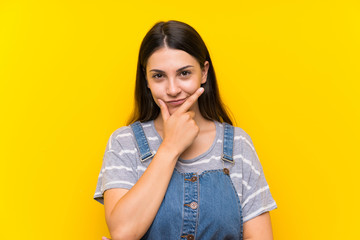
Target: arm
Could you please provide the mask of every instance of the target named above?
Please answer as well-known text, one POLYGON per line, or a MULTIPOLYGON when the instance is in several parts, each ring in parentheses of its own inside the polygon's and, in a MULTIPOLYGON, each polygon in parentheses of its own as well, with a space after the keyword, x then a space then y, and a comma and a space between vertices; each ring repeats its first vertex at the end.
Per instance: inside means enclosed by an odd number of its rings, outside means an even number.
POLYGON ((111 235, 113 240, 126 239, 139 239, 144 235, 154 219, 161 204, 178 158, 184 150, 190 146, 198 134, 199 129, 194 120, 194 113, 188 110, 196 101, 204 90, 198 90, 182 104, 180 108, 170 116, 166 105, 160 100, 161 115, 163 119, 164 129, 164 139, 153 159, 144 173, 130 190, 122 189, 108 189, 104 194, 105 218, 111 235))
POLYGON ((157 153, 148 168, 143 175, 138 181, 130 190, 122 189, 110 189, 106 191, 104 195, 105 217, 111 235, 113 240, 122 239, 139 239, 147 231, 156 215, 166 191, 169 182, 177 159, 177 154, 170 151, 165 145, 161 145, 157 153))
POLYGON ((271 222, 269 211, 264 213, 244 223, 243 229, 244 231, 244 240, 272 240, 273 238, 271 222))

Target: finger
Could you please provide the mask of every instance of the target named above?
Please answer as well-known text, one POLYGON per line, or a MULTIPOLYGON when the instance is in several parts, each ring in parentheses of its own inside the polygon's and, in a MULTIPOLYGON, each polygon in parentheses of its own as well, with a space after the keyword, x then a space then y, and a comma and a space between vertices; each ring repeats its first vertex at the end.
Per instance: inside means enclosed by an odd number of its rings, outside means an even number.
POLYGON ((164 121, 166 121, 170 116, 170 114, 166 105, 161 99, 158 99, 160 107, 161 113, 163 120, 164 121))
POLYGON ((190 96, 179 108, 177 111, 183 113, 188 111, 191 107, 194 104, 204 91, 204 88, 201 87, 190 96))

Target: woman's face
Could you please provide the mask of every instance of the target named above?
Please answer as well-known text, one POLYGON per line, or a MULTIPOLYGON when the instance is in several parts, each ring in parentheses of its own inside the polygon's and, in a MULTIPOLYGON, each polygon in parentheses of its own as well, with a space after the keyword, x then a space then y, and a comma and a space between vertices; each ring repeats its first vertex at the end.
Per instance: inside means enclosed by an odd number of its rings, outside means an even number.
MULTIPOLYGON (((207 74, 209 63, 206 61, 202 70, 200 65, 196 59, 185 51, 164 47, 154 52, 149 58, 146 67, 146 75, 148 86, 151 91, 154 100, 159 107, 158 99, 161 99, 166 104, 170 114, 174 113, 188 97, 192 95, 202 84, 206 82, 207 74)), ((198 112, 198 104, 197 102, 192 106, 191 110, 198 112)))

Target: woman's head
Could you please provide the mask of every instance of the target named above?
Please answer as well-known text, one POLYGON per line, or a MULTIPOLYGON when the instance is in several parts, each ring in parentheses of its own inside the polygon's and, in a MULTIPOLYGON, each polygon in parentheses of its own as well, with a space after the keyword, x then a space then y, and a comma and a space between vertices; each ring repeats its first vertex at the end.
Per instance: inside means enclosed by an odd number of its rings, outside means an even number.
MULTIPOLYGON (((177 111, 184 102, 199 89, 201 85, 205 84, 207 80, 207 73, 209 64, 206 60, 202 69, 196 58, 182 50, 174 49, 166 47, 162 47, 154 52, 149 58, 146 65, 146 75, 147 85, 151 92, 153 98, 157 105, 160 106, 159 100, 162 100, 165 104, 170 115, 177 111)), ((198 100, 195 103, 191 105, 190 110, 200 115, 198 100)))
POLYGON ((158 50, 163 49, 181 50, 192 56, 197 62, 202 70, 206 75, 206 81, 200 84, 204 89, 204 93, 199 97, 198 102, 199 110, 203 117, 209 120, 226 121, 224 122, 232 123, 225 110, 220 98, 214 70, 210 56, 205 44, 199 34, 190 26, 184 23, 176 21, 170 21, 166 22, 158 22, 151 28, 144 38, 140 48, 138 60, 135 93, 135 109, 132 118, 129 123, 139 120, 140 122, 153 120, 159 115, 160 110, 153 97, 148 85, 147 77, 148 73, 147 65, 150 57, 158 50))

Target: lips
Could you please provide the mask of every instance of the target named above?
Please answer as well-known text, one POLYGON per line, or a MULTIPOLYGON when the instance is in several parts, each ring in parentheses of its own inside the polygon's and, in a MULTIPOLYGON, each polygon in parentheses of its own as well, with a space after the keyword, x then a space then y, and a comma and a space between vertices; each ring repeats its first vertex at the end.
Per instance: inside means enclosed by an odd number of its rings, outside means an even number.
POLYGON ((182 104, 186 101, 186 98, 182 98, 184 99, 181 99, 169 101, 165 102, 169 105, 172 106, 176 107, 174 106, 178 106, 182 104))

